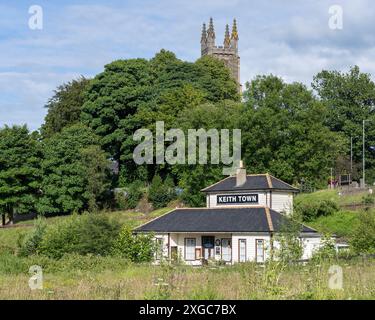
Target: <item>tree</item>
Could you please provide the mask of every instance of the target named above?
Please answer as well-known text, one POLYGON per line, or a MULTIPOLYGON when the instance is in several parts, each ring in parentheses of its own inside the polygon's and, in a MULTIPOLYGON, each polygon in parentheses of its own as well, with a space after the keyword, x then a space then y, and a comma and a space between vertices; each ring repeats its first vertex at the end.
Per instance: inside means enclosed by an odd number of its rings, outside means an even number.
POLYGON ((43 178, 42 189, 42 196, 38 205, 39 212, 44 213, 70 213, 74 211, 95 210, 97 206, 97 202, 108 188, 107 174, 108 164, 105 153, 100 149, 99 142, 99 138, 88 128, 81 124, 77 124, 70 127, 64 128, 61 133, 56 134, 44 142, 44 159, 42 162, 43 178))
POLYGON ((343 133, 347 142, 346 155, 350 156, 350 138, 353 137, 353 157, 355 162, 361 163, 362 159, 362 120, 370 120, 366 125, 366 164, 368 177, 375 181, 375 152, 370 149, 371 146, 375 146, 375 84, 371 79, 370 75, 360 72, 359 66, 354 66, 346 73, 335 71, 330 71, 324 70, 315 76, 312 86, 318 95, 323 104, 327 107, 328 111, 325 123, 332 131, 336 132, 343 133))
POLYGON ((2 216, 2 223, 5 224, 7 215, 11 223, 15 213, 21 214, 28 213, 34 209, 37 201, 41 175, 39 163, 41 159, 41 155, 39 137, 36 132, 30 134, 26 126, 14 126, 10 127, 6 126, 0 129, 0 212, 2 216))
POLYGON ((162 171, 163 176, 169 174, 171 169, 167 166, 137 166, 133 160, 133 151, 137 144, 133 139, 133 133, 140 128, 154 129, 156 120, 165 121, 166 130, 178 122, 178 114, 184 110, 189 110, 197 105, 211 101, 217 102, 223 99, 239 100, 236 83, 231 77, 229 71, 222 62, 211 57, 202 58, 195 63, 184 62, 176 58, 173 53, 163 50, 150 60, 140 59, 120 60, 113 62, 105 67, 105 71, 97 76, 92 80, 88 89, 87 98, 83 106, 82 121, 93 129, 96 134, 101 137, 102 147, 116 160, 120 162, 120 187, 135 180, 150 181, 156 172, 162 171))
POLYGON ((282 79, 272 76, 259 76, 247 85, 247 90, 245 94, 246 102, 246 109, 241 119, 241 128, 243 133, 242 146, 246 165, 254 172, 269 172, 289 183, 296 183, 303 179, 310 182, 316 186, 323 186, 326 182, 330 168, 341 152, 343 143, 339 134, 331 132, 325 123, 328 112, 324 105, 315 99, 311 91, 299 83, 285 84, 282 79))
POLYGON ((43 137, 47 138, 52 136, 54 134, 60 132, 64 128, 80 121, 81 110, 84 102, 84 93, 90 81, 83 76, 60 86, 55 91, 53 97, 48 102, 45 107, 48 109, 47 114, 45 118, 45 122, 42 126, 41 130, 43 137))
POLYGON ((168 179, 169 180, 163 182, 160 176, 156 174, 152 180, 149 190, 148 197, 152 204, 153 204, 154 208, 161 208, 167 206, 167 205, 173 198, 175 196, 173 182, 172 182, 168 179))
MULTIPOLYGON (((187 137, 189 129, 202 129, 206 130, 213 129, 217 129, 219 138, 221 138, 221 129, 229 129, 232 138, 233 129, 241 128, 240 123, 240 119, 243 113, 243 106, 241 103, 229 100, 226 100, 221 102, 200 104, 189 109, 182 110, 178 117, 178 127, 182 129, 187 137)), ((176 165, 172 167, 172 172, 177 178, 178 184, 183 190, 181 197, 184 202, 192 206, 202 206, 205 202, 205 196, 200 190, 217 181, 224 178, 223 173, 224 164, 211 164, 211 157, 212 152, 211 145, 211 139, 207 139, 207 164, 192 164, 176 165)), ((197 149, 199 151, 199 142, 197 138, 196 143, 197 149)), ((188 154, 188 145, 186 142, 186 150, 185 154, 188 154)), ((231 151, 233 146, 231 140, 229 145, 231 151)), ((197 151, 197 160, 199 155, 197 151)))
POLYGON ((354 230, 350 240, 350 243, 356 253, 375 254, 375 217, 374 212, 366 210, 360 213, 359 216, 359 222, 358 226, 354 230))

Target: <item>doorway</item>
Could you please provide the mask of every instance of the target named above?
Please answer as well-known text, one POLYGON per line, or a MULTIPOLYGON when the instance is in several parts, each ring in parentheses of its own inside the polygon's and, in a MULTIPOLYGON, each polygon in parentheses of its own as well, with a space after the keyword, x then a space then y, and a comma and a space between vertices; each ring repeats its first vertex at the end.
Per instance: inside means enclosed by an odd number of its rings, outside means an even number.
POLYGON ((204 261, 206 261, 214 257, 214 247, 215 237, 213 236, 202 236, 202 245, 203 253, 202 257, 204 261))

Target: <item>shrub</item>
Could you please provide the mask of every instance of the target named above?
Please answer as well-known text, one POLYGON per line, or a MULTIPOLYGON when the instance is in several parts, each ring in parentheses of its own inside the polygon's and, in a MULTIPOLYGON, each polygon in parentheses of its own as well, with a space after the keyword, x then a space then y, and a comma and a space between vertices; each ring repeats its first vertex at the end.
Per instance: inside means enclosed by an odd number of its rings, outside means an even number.
POLYGON ((153 179, 150 187, 148 196, 150 201, 151 201, 155 209, 161 208, 167 206, 168 203, 175 198, 174 186, 173 182, 171 178, 167 178, 164 183, 159 175, 155 175, 153 179))
POLYGON ((19 239, 18 245, 19 247, 19 254, 22 256, 28 256, 33 254, 37 254, 38 251, 42 240, 46 230, 47 225, 46 224, 45 218, 39 218, 35 221, 34 225, 34 229, 23 237, 19 239))
POLYGON ((352 235, 350 242, 355 253, 375 254, 375 215, 373 211, 365 211, 360 213, 359 218, 359 223, 352 235))
POLYGON ((330 200, 319 200, 321 201, 307 202, 301 202, 295 204, 295 210, 296 214, 300 216, 303 221, 311 221, 321 216, 328 216, 338 212, 339 208, 338 204, 334 201, 330 200))
POLYGON ((363 196, 362 199, 362 203, 367 206, 370 206, 375 204, 375 196, 370 194, 363 196))
POLYGON ((330 260, 336 257, 337 255, 335 247, 335 242, 330 235, 327 234, 322 237, 322 244, 313 254, 311 261, 313 263, 320 263, 324 261, 330 260))
POLYGON ((123 188, 123 192, 117 192, 115 193, 115 197, 116 207, 123 210, 136 208, 137 205, 144 193, 142 189, 143 189, 143 184, 139 181, 135 181, 127 186, 126 188, 123 188))
POLYGON ((152 260, 155 249, 155 244, 153 239, 153 235, 141 235, 143 234, 134 235, 130 227, 124 226, 121 231, 114 243, 112 250, 112 254, 126 259, 133 262, 149 262, 152 260))
POLYGON ((49 257, 59 259, 66 253, 75 253, 83 255, 89 254, 100 255, 106 255, 110 252, 113 242, 119 231, 120 227, 118 223, 111 221, 106 217, 102 215, 88 214, 81 215, 83 216, 74 215, 67 218, 54 225, 48 227, 39 246, 38 252, 49 257))

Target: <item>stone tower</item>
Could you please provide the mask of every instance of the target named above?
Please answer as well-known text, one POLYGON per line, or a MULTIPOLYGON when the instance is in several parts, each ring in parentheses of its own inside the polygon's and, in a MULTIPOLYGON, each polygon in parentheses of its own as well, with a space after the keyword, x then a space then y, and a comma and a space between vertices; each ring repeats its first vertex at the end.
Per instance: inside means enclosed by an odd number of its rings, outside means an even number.
POLYGON ((220 60, 224 61, 225 65, 229 68, 233 77, 236 81, 238 85, 239 92, 241 92, 240 75, 240 58, 238 54, 238 40, 239 40, 236 21, 234 18, 231 35, 229 30, 229 26, 227 23, 226 27, 223 46, 216 46, 215 41, 215 32, 212 18, 210 18, 209 24, 207 29, 205 23, 203 24, 201 40, 201 56, 210 55, 215 57, 220 60))

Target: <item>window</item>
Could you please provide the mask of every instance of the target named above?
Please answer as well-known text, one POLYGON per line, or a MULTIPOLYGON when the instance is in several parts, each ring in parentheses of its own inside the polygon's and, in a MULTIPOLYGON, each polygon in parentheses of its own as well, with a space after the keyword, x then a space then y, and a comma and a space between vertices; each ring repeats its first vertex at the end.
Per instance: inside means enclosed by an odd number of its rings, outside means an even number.
POLYGON ((245 262, 246 260, 246 239, 239 239, 239 262, 245 262))
POLYGON ((223 261, 230 262, 231 260, 231 239, 227 239, 225 238, 221 240, 222 250, 221 254, 223 255, 221 257, 223 261))
POLYGON ((264 240, 262 239, 256 239, 256 261, 259 262, 264 262, 264 240))
POLYGON ((185 238, 185 260, 195 260, 195 255, 196 239, 194 238, 185 238))
POLYGON ((160 260, 162 256, 163 252, 163 240, 162 238, 158 238, 154 241, 156 241, 156 251, 155 256, 156 260, 160 260))

